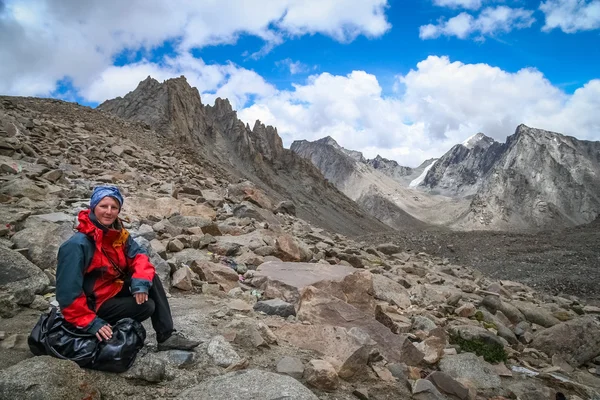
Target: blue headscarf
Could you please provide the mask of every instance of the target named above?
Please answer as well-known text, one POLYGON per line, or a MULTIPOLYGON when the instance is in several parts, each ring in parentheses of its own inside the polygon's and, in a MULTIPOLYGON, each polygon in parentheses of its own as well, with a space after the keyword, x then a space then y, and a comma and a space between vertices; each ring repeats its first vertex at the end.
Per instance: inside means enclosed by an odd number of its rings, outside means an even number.
POLYGON ((117 187, 113 186, 98 186, 94 188, 90 201, 90 209, 93 210, 103 198, 107 197, 111 197, 115 199, 119 203, 119 207, 122 208, 124 200, 122 195, 117 187))

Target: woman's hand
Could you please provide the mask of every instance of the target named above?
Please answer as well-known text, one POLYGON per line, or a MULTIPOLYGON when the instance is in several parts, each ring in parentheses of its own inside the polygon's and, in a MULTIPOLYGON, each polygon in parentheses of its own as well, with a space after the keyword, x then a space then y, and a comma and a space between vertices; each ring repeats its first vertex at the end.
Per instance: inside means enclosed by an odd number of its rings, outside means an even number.
POLYGON ((139 292, 141 293, 136 293, 133 295, 136 300, 136 303, 139 305, 147 301, 148 299, 148 293, 147 293, 139 292))
POLYGON ((101 341, 103 340, 103 339, 107 341, 112 337, 112 330, 111 326, 107 324, 100 328, 96 334, 97 339, 101 341))

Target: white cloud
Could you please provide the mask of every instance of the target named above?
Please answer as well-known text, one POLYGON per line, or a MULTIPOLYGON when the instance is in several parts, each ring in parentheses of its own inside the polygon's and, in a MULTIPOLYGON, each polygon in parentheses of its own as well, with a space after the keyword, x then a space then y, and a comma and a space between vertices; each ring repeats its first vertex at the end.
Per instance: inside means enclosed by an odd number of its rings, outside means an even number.
POLYGON ((235 43, 242 33, 262 38, 266 44, 255 55, 263 54, 289 37, 317 33, 327 35, 339 41, 348 42, 360 35, 377 38, 391 28, 385 14, 388 0, 262 0, 186 1, 175 4, 166 0, 106 0, 101 2, 90 0, 7 0, 0 16, 0 93, 26 95, 48 95, 55 87, 55 82, 68 76, 77 88, 87 89, 112 63, 118 53, 155 48, 168 40, 176 44, 178 54, 185 54, 190 49, 213 45, 235 43))
POLYGON ((89 101, 97 102, 123 95, 135 89, 140 81, 150 76, 160 81, 184 75, 190 84, 199 89, 204 104, 212 104, 217 97, 228 98, 234 108, 240 108, 245 106, 251 96, 269 96, 274 94, 276 89, 255 72, 240 67, 230 63, 225 65, 213 64, 206 64, 200 59, 194 58, 189 53, 175 58, 167 58, 162 65, 146 61, 120 66, 111 66, 104 71, 84 90, 80 94, 89 101))
POLYGON ((304 64, 299 61, 294 61, 290 58, 286 58, 286 59, 276 62, 276 65, 280 66, 284 66, 289 69, 290 74, 294 75, 297 74, 309 72, 311 69, 308 65, 304 64))
POLYGON ((275 92, 271 95, 259 97, 252 106, 238 110, 239 117, 252 126, 256 119, 277 127, 287 147, 294 140, 315 140, 328 135, 334 137, 342 146, 361 151, 370 158, 378 154, 410 166, 419 165, 424 159, 440 156, 453 145, 480 131, 502 142, 521 123, 590 140, 600 140, 600 115, 594 111, 600 108, 600 80, 593 80, 569 95, 550 83, 541 72, 534 69, 523 69, 513 74, 486 64, 466 64, 451 61, 446 57, 430 56, 407 74, 398 78, 398 82, 403 88, 396 97, 385 97, 376 77, 363 71, 355 71, 345 76, 337 76, 326 73, 310 77, 304 85, 295 85, 295 90, 275 92))
POLYGON ((511 8, 506 6, 486 7, 476 18, 465 12, 447 20, 442 19, 437 25, 431 24, 425 25, 420 27, 419 35, 421 39, 433 39, 442 36, 454 36, 461 39, 465 39, 474 34, 478 35, 480 39, 486 36, 492 36, 501 32, 507 33, 515 29, 521 29, 530 27, 535 21, 533 17, 533 11, 520 8, 511 8))
POLYGON ((584 0, 549 0, 541 3, 539 8, 545 15, 545 24, 542 30, 549 31, 558 28, 567 33, 573 33, 581 31, 600 29, 600 0, 594 0, 590 1, 584 0))
POLYGON ((482 4, 482 0, 434 0, 434 4, 440 6, 444 7, 457 8, 462 8, 475 10, 480 8, 482 4))

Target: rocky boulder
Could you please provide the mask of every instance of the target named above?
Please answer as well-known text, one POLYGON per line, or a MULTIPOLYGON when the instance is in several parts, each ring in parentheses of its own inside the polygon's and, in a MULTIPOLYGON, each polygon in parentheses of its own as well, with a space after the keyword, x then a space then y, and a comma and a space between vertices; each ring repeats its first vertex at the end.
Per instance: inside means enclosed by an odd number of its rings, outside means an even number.
POLYGON ((502 383, 500 378, 491 365, 478 357, 472 353, 463 353, 455 355, 449 355, 440 360, 439 367, 441 371, 462 382, 468 382, 478 389, 496 389, 500 387, 502 383))
POLYGON ((181 393, 177 398, 183 400, 248 400, 279 399, 310 400, 318 400, 318 397, 294 378, 287 376, 264 371, 251 369, 249 370, 232 372, 209 379, 181 393))
POLYGON ((146 239, 140 236, 134 239, 139 244, 149 257, 150 261, 154 266, 157 274, 164 288, 168 291, 171 281, 171 270, 169 265, 155 250, 151 243, 146 239))
POLYGON ((544 352, 551 357, 557 354, 574 367, 578 367, 600 355, 600 322, 597 317, 589 316, 585 316, 567 322, 561 323, 540 331, 534 335, 531 346, 544 352))
POLYGON ((94 382, 76 363, 47 356, 41 356, 25 360, 6 369, 0 371, 0 398, 7 400, 79 400, 83 399, 90 400, 101 400, 101 394, 94 382))
POLYGON ((45 273, 19 253, 1 246, 0 247, 0 288, 4 288, 5 291, 15 294, 19 294, 31 299, 32 302, 36 294, 40 293, 50 284, 49 279, 45 273))
POLYGON ((302 290, 297 309, 297 318, 302 321, 306 321, 315 324, 326 324, 348 328, 358 328, 369 335, 379 346, 380 351, 391 361, 402 362, 411 365, 418 363, 423 359, 423 354, 410 343, 405 335, 397 335, 391 332, 389 328, 380 323, 372 316, 337 298, 333 297, 314 287, 310 286, 302 290))
POLYGON ((17 248, 27 248, 27 258, 43 270, 49 269, 56 270, 57 256, 59 247, 69 238, 73 235, 73 228, 72 217, 70 222, 54 223, 43 218, 43 216, 30 216, 25 223, 25 229, 17 232, 11 239, 17 248))
POLYGON ((331 281, 340 282, 347 276, 354 272, 355 268, 338 265, 331 265, 307 263, 299 263, 271 261, 263 263, 258 267, 250 281, 252 285, 264 291, 265 296, 269 298, 279 298, 291 303, 296 303, 300 296, 300 290, 305 287, 324 281, 331 281))
POLYGON ((193 260, 190 267, 199 277, 203 281, 213 284, 217 284, 226 292, 232 289, 239 287, 239 274, 231 268, 223 265, 201 260, 193 260))

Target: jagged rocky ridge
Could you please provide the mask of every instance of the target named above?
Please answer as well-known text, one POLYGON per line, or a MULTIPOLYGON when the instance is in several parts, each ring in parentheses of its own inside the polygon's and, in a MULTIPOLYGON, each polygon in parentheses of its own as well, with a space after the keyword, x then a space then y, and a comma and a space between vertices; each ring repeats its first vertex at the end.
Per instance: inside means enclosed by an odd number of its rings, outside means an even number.
POLYGON ((162 138, 187 149, 188 153, 208 164, 217 165, 234 179, 240 177, 250 180, 276 200, 291 199, 296 203, 299 216, 328 229, 346 234, 361 231, 374 232, 388 229, 386 225, 367 215, 355 204, 324 179, 320 173, 309 163, 284 147, 275 127, 265 125, 257 121, 252 129, 238 119, 228 100, 218 98, 213 106, 203 105, 197 89, 190 86, 184 77, 170 79, 161 83, 148 76, 134 91, 122 97, 104 102, 98 109, 132 121, 141 121, 151 128, 162 138))
POLYGON ((4 97, 0 99, 0 383, 1 399, 119 399, 124 398, 230 399, 291 397, 297 399, 317 399, 464 398, 554 398, 559 391, 571 399, 598 397, 600 353, 600 310, 574 297, 547 296, 513 281, 492 281, 472 269, 388 243, 369 246, 315 226, 294 215, 294 204, 288 200, 280 204, 250 182, 231 182, 219 167, 187 155, 184 147, 165 140, 142 123, 127 121, 109 114, 57 100, 4 97), (30 357, 25 338, 40 314, 53 301, 56 248, 72 233, 74 215, 86 205, 92 186, 103 182, 118 184, 126 196, 123 218, 132 235, 148 250, 162 280, 171 293, 170 301, 177 329, 204 343, 193 352, 155 352, 153 332, 147 323, 149 339, 132 370, 120 375, 79 369, 74 363, 47 357, 30 357))

